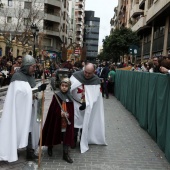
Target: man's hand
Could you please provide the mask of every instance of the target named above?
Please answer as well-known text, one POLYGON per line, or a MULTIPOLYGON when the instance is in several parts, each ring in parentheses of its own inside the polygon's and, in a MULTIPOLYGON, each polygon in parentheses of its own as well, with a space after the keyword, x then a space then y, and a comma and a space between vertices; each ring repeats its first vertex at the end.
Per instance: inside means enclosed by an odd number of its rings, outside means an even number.
POLYGON ((68 119, 69 115, 70 114, 65 114, 62 110, 61 113, 61 117, 63 117, 67 116, 68 119))
POLYGON ((168 73, 168 69, 164 67, 161 66, 160 69, 161 72, 164 73, 168 73))
POLYGON ((44 91, 46 88, 47 84, 43 84, 39 86, 38 89, 39 93, 41 91, 44 91))

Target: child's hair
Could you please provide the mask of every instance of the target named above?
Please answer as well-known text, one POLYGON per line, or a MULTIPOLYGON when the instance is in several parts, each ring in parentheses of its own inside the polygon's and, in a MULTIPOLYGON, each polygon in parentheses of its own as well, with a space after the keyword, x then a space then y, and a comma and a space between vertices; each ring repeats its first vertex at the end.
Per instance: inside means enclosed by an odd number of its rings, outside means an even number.
POLYGON ((71 86, 71 82, 69 78, 63 78, 60 82, 60 86, 63 82, 64 83, 68 84, 69 88, 71 86))

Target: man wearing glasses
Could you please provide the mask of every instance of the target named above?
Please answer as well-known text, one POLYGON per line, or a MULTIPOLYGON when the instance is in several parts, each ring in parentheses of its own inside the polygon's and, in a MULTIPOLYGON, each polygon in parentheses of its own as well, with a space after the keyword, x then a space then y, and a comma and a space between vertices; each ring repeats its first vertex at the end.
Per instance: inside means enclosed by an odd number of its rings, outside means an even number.
POLYGON ((23 60, 20 70, 13 75, 7 92, 3 109, 2 116, 0 123, 0 161, 4 161, 13 162, 18 160, 17 150, 22 148, 27 147, 27 159, 32 160, 38 158, 34 155, 33 148, 33 144, 34 146, 38 145, 39 136, 37 134, 36 138, 37 143, 32 140, 35 133, 33 132, 38 132, 33 127, 37 123, 34 108, 35 110, 34 101, 34 96, 32 90, 42 91, 46 89, 46 84, 39 85, 36 89, 36 83, 33 75, 35 71, 36 65, 35 59, 31 55, 26 55, 23 60))

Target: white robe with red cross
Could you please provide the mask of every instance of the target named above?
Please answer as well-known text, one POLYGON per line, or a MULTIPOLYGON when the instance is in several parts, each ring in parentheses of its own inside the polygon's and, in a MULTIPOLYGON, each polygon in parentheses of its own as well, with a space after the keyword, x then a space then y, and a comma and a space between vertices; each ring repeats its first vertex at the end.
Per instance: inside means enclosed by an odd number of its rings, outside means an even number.
POLYGON ((105 135, 105 127, 104 110, 102 94, 100 88, 100 84, 94 85, 84 85, 84 90, 81 82, 77 80, 73 75, 70 79, 72 84, 71 86, 71 90, 70 90, 72 95, 75 100, 73 100, 74 102, 74 127, 77 128, 82 128, 82 132, 80 146, 81 153, 82 153, 86 152, 89 148, 89 144, 108 145, 106 144, 105 135), (86 103, 86 109, 82 111, 78 108, 82 105, 76 101, 81 101, 82 93, 84 91, 86 103))

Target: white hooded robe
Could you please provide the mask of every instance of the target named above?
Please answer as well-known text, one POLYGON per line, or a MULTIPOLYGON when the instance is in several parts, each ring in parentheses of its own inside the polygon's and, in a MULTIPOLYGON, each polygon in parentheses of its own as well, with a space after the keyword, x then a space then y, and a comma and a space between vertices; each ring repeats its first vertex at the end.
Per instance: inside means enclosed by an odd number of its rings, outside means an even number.
POLYGON ((38 146, 38 142, 39 136, 38 132, 37 127, 39 127, 38 123, 36 123, 36 117, 34 113, 35 109, 32 98, 32 90, 29 83, 24 81, 14 81, 10 83, 7 93, 3 109, 1 121, 0 119, 0 161, 2 160, 4 161, 13 162, 18 160, 17 149, 23 148, 27 146, 28 144, 28 136, 29 132, 32 132, 33 140, 37 142, 37 145, 34 141, 33 143, 32 141, 33 149, 38 146), (36 127, 36 133, 34 130, 36 127))
MULTIPOLYGON (((105 134, 105 129, 104 110, 103 103, 102 94, 100 90, 100 84, 96 84, 98 85, 84 85, 85 92, 86 108, 84 111, 79 110, 80 104, 74 100, 74 127, 77 128, 82 128, 82 132, 80 146, 81 153, 82 153, 86 152, 89 148, 88 144, 93 144, 106 145, 105 134)), ((74 96, 72 97, 78 101, 80 101, 82 95, 77 93, 78 89, 76 88, 82 88, 82 83, 76 79, 73 74, 70 79, 72 84, 71 87, 70 93, 74 96)))

